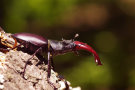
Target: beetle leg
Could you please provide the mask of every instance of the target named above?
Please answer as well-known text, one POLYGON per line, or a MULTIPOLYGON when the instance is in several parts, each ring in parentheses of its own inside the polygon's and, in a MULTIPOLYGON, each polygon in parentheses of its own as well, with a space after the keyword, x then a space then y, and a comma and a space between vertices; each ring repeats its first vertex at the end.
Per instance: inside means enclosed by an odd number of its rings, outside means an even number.
POLYGON ((48 71, 47 78, 50 78, 51 74, 51 62, 52 56, 50 52, 50 41, 48 39, 48 68, 47 73, 48 71))
POLYGON ((51 71, 51 67, 52 55, 49 51, 48 53, 48 65, 47 76, 47 80, 50 85, 53 86, 54 90, 57 90, 56 86, 50 81, 51 71))
POLYGON ((24 41, 18 45, 17 46, 17 42, 15 38, 14 41, 15 39, 15 43, 12 49, 10 50, 14 50, 14 49, 22 46, 25 42, 24 41))
POLYGON ((0 51, 5 53, 10 51, 8 50, 10 49, 1 48, 0 47, 0 51))
POLYGON ((9 50, 14 50, 16 48, 21 46, 21 44, 22 46, 24 42, 23 42, 19 45, 17 47, 17 41, 18 40, 14 39, 15 40, 15 44, 14 44, 13 48, 5 49, 7 48, 0 48, 0 52, 1 51, 5 53, 11 51, 9 50))
POLYGON ((29 62, 36 54, 42 47, 41 47, 37 49, 34 53, 26 62, 25 66, 24 67, 24 71, 22 73, 24 79, 26 78, 24 77, 26 68, 29 62))
POLYGON ((53 90, 57 90, 57 89, 54 84, 50 81, 51 71, 51 66, 52 62, 51 64, 52 59, 52 55, 50 51, 50 42, 49 44, 50 41, 48 39, 48 65, 47 76, 47 80, 50 85, 55 89, 53 90))
POLYGON ((47 60, 41 55, 40 54, 36 54, 37 57, 40 61, 35 65, 37 66, 44 63, 45 64, 47 64, 47 60))
POLYGON ((51 58, 51 65, 53 70, 55 71, 54 62, 53 63, 53 58, 51 58))
POLYGON ((52 55, 51 56, 50 52, 48 52, 48 68, 47 72, 48 72, 47 78, 50 78, 51 74, 51 67, 52 55))
POLYGON ((17 40, 14 38, 13 38, 15 41, 13 48, 13 49, 17 47, 17 40))

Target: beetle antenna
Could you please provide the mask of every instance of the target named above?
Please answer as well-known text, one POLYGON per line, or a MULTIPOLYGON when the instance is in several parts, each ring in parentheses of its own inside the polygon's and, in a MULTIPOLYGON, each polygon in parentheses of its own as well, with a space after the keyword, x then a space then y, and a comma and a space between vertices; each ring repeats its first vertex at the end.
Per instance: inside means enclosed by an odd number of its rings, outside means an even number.
POLYGON ((62 38, 62 42, 63 41, 66 39, 62 38))
POLYGON ((75 34, 74 38, 71 40, 73 41, 80 36, 79 35, 78 33, 76 34, 75 34))

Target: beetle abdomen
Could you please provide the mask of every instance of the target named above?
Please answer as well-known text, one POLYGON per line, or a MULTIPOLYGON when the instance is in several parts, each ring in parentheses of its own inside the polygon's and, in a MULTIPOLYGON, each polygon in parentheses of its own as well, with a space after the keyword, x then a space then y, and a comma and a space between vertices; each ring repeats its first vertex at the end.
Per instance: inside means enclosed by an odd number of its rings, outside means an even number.
POLYGON ((27 33, 15 33, 17 34, 13 34, 12 36, 17 39, 20 40, 26 41, 27 42, 31 42, 29 43, 33 44, 37 46, 41 46, 47 44, 48 44, 48 40, 44 38, 41 36, 33 34, 27 33))

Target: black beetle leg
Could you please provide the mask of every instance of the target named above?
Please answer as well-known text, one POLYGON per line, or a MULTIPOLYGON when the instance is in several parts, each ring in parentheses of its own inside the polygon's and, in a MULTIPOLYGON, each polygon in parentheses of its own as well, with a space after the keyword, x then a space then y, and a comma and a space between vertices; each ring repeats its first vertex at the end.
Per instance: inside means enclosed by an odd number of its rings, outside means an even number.
MULTIPOLYGON (((15 50, 14 49, 22 46, 25 42, 23 40, 23 42, 16 46, 14 45, 13 49, 12 47, 11 50, 15 50)), ((15 38, 15 40, 16 40, 16 39, 15 38)))
POLYGON ((46 59, 41 55, 40 54, 36 54, 37 57, 40 61, 35 65, 37 66, 44 63, 45 64, 47 64, 48 63, 46 59))
POLYGON ((7 49, 5 48, 0 48, 0 51, 5 53, 8 52, 9 52, 9 51, 21 46, 21 44, 22 46, 24 42, 19 45, 15 47, 7 49))
POLYGON ((50 81, 51 71, 51 67, 52 55, 51 56, 50 52, 48 52, 48 65, 47 76, 47 80, 50 85, 53 86, 54 90, 57 90, 56 86, 50 81))
POLYGON ((53 58, 51 56, 51 65, 53 70, 55 71, 54 62, 53 63, 53 58))
POLYGON ((48 71, 47 78, 50 78, 51 72, 51 55, 49 51, 48 53, 48 68, 47 73, 48 71))
POLYGON ((10 49, 1 48, 0 47, 0 51, 5 53, 10 51, 8 50, 10 49))
POLYGON ((24 78, 26 68, 29 62, 36 54, 42 47, 41 47, 37 49, 34 53, 26 62, 25 66, 24 67, 24 71, 22 73, 23 78, 25 79, 25 76, 24 78))

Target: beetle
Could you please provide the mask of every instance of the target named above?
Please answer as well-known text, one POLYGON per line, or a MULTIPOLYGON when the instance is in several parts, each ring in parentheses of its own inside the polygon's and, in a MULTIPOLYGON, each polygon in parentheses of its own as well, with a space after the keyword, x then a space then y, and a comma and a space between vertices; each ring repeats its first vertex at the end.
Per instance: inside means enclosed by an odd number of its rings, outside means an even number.
POLYGON ((102 64, 98 55, 94 49, 85 43, 78 41, 74 41, 74 39, 70 40, 62 40, 60 41, 47 39, 41 36, 35 34, 27 33, 18 33, 10 35, 15 39, 16 43, 18 42, 21 44, 17 46, 17 44, 14 46, 19 47, 21 47, 22 44, 24 47, 24 48, 33 53, 32 57, 28 59, 25 65, 24 70, 24 74, 25 72, 25 70, 27 65, 31 58, 33 58, 34 55, 44 53, 42 52, 46 52, 48 56, 48 71, 47 78, 50 78, 51 72, 51 64, 53 57, 54 56, 64 54, 68 52, 75 52, 79 50, 86 50, 90 52, 94 55, 96 64, 98 65, 102 65, 102 64))

